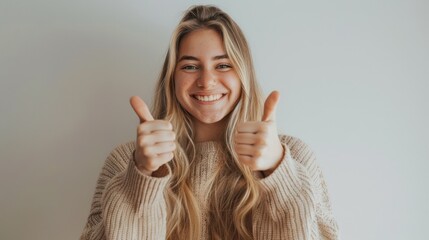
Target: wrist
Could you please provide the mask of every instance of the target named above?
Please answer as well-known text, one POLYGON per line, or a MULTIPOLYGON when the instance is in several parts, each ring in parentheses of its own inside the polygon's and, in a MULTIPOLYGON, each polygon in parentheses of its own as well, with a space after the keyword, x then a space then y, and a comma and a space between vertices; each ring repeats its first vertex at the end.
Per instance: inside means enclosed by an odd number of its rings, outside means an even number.
POLYGON ((262 173, 264 177, 266 177, 272 174, 278 167, 282 161, 285 155, 285 149, 283 145, 284 144, 280 144, 281 148, 281 152, 280 156, 273 167, 266 170, 263 170, 262 173))
POLYGON ((152 174, 153 172, 148 170, 141 165, 137 163, 135 155, 135 151, 134 149, 133 156, 133 161, 135 166, 138 170, 138 171, 147 176, 152 176, 152 174))

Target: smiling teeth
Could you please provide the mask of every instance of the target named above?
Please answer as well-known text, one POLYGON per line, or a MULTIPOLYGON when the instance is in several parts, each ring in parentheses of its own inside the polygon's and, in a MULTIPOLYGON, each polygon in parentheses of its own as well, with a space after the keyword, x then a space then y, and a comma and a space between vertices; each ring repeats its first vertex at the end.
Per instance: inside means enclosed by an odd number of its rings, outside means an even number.
POLYGON ((195 98, 201 101, 205 101, 206 102, 211 101, 215 101, 221 98, 222 96, 222 94, 218 94, 214 95, 204 96, 195 95, 195 98))

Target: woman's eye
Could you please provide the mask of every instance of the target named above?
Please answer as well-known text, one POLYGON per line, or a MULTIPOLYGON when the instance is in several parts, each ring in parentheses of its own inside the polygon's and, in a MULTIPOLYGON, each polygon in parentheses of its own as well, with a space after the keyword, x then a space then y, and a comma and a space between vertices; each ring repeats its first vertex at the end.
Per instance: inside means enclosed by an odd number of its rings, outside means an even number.
POLYGON ((228 69, 232 68, 231 65, 225 64, 221 64, 216 67, 219 69, 228 69))
POLYGON ((191 65, 185 65, 187 66, 183 66, 182 69, 185 70, 196 70, 199 68, 197 66, 191 65))

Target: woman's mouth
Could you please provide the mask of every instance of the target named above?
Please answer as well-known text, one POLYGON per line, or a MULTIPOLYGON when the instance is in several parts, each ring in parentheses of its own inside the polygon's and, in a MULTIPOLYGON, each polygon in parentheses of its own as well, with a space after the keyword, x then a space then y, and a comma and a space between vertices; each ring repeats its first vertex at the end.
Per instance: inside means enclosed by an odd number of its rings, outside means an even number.
POLYGON ((190 95, 194 98, 200 101, 205 102, 212 102, 216 101, 220 99, 227 94, 214 94, 212 95, 190 95))

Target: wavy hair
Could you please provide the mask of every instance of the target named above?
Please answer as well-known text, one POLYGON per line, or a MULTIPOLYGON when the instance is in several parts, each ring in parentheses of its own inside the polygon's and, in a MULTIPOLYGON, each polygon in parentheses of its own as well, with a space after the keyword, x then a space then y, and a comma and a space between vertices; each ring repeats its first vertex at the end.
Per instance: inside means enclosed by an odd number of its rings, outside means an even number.
POLYGON ((156 88, 153 110, 155 118, 169 120, 172 124, 177 136, 177 147, 174 153, 174 159, 169 163, 172 170, 172 176, 169 187, 166 191, 168 217, 167 222, 167 239, 199 239, 201 234, 201 212, 197 201, 190 187, 189 173, 196 154, 195 149, 193 125, 190 114, 179 104, 175 94, 174 77, 180 42, 186 34, 199 29, 212 29, 218 32, 222 38, 226 52, 241 82, 241 95, 238 103, 228 116, 228 124, 223 136, 226 159, 209 184, 209 220, 208 233, 211 239, 252 239, 252 211, 259 202, 260 188, 251 170, 240 163, 234 151, 234 144, 233 137, 237 123, 247 121, 255 121, 260 119, 262 115, 262 96, 260 88, 256 80, 253 64, 249 47, 242 31, 230 16, 215 6, 204 5, 202 6, 193 6, 188 9, 173 33, 168 50, 156 88))

